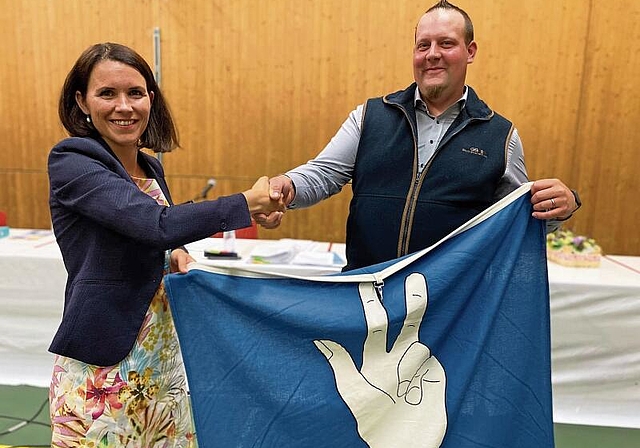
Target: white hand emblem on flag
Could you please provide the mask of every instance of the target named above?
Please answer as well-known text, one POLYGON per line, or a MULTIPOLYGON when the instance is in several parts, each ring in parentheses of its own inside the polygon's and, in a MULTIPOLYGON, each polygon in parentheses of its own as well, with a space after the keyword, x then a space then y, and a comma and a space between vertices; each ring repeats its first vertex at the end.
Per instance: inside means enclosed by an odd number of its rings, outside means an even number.
POLYGON ((445 394, 446 378, 444 369, 428 347, 419 341, 419 329, 427 308, 428 298, 425 278, 422 274, 414 273, 405 278, 405 296, 407 313, 400 334, 390 351, 386 352, 388 323, 387 314, 371 283, 363 283, 358 286, 367 325, 367 335, 364 345, 362 368, 359 372, 349 354, 339 343, 328 340, 314 340, 315 345, 327 359, 334 373, 338 391, 355 418, 360 436, 371 448, 420 447, 436 448, 440 446, 445 435, 447 424, 445 394))

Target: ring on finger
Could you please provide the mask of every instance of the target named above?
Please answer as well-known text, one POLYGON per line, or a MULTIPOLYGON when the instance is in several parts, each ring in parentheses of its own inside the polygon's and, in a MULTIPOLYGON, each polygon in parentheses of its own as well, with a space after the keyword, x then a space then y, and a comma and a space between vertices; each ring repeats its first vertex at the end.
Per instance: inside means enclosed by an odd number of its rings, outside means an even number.
POLYGON ((556 208, 557 207, 555 202, 554 199, 555 198, 551 198, 550 200, 552 205, 552 208, 556 208))

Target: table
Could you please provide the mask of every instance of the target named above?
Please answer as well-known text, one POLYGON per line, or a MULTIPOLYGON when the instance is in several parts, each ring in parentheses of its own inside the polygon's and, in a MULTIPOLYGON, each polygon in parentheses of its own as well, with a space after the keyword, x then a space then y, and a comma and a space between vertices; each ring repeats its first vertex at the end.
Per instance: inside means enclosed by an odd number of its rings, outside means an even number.
MULTIPOLYGON (((554 397, 554 422, 563 423, 640 428, 640 325, 640 257, 606 256, 598 269, 569 268, 550 263, 549 270, 552 342, 552 381, 554 397)), ((51 232, 12 228, 9 238, 0 238, 0 384, 25 384, 48 387, 53 356, 46 351, 57 328, 62 311, 66 275, 59 251, 51 232)), ((203 249, 224 249, 224 240, 216 238, 209 238, 189 245, 189 250, 200 263, 210 266, 231 265, 238 268, 246 267, 251 252, 255 247, 276 244, 269 240, 236 240, 236 251, 242 256, 240 260, 206 260, 203 249)), ((297 275, 320 275, 340 271, 341 263, 325 266, 280 264, 251 265, 252 270, 273 271, 297 275)), ((344 260, 344 245, 321 242, 298 242, 311 252, 332 252, 344 260)))
POLYGON ((187 245, 187 249, 199 264, 211 267, 223 266, 227 268, 232 267, 239 269, 248 268, 254 272, 277 273, 302 276, 315 276, 339 273, 346 262, 345 245, 326 242, 321 242, 306 240, 294 240, 290 239, 272 240, 235 239, 233 249, 241 258, 237 260, 231 260, 222 258, 212 259, 205 257, 204 251, 208 249, 223 251, 227 249, 225 240, 220 238, 209 238, 187 245), (280 255, 293 256, 297 254, 297 257, 285 263, 272 263, 257 264, 252 262, 252 255, 257 247, 261 248, 260 254, 269 253, 280 259, 280 255), (312 255, 327 256, 320 265, 318 258, 313 258, 312 255))
POLYGON ((640 257, 618 256, 604 256, 598 269, 565 267, 549 262, 549 278, 551 301, 552 357, 552 377, 554 408, 554 418, 555 422, 603 426, 640 428, 640 257))
POLYGON ((9 237, 0 239, 0 384, 24 384, 38 386, 48 386, 54 357, 47 349, 60 321, 63 305, 65 284, 67 276, 58 246, 50 230, 11 229, 9 237))
MULTIPOLYGON (((67 276, 55 238, 50 230, 11 229, 9 237, 0 238, 0 384, 11 385, 24 384, 48 388, 54 357, 47 350, 59 324, 63 308, 65 284, 67 276)), ((298 241, 306 251, 317 252, 337 251, 338 263, 326 266, 300 265, 252 265, 254 269, 301 275, 321 275, 339 272, 344 261, 344 245, 310 241, 306 242, 298 241)), ((235 261, 224 260, 212 261, 204 257, 204 249, 213 248, 223 249, 223 240, 219 238, 208 238, 187 246, 198 262, 208 266, 225 265, 245 266, 253 248, 258 244, 272 244, 266 240, 236 240, 237 250, 243 259, 235 261)))

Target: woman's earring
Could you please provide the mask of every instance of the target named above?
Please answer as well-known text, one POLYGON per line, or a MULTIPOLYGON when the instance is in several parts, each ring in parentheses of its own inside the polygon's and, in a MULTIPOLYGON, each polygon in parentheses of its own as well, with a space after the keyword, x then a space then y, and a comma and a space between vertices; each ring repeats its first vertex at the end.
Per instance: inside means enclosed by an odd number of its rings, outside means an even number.
POLYGON ((91 119, 90 115, 87 115, 86 118, 87 123, 90 124, 91 124, 91 119))

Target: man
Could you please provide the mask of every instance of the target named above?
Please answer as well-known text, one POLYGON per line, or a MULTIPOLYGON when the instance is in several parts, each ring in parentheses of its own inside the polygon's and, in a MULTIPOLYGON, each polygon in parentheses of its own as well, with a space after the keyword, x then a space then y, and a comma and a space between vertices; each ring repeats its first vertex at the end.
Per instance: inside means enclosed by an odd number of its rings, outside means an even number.
MULTIPOLYGON (((428 247, 527 181, 522 144, 517 131, 510 121, 492 111, 465 82, 467 65, 473 62, 477 50, 471 19, 463 10, 443 0, 428 9, 417 23, 413 56, 414 83, 405 90, 369 100, 352 112, 332 140, 316 158, 282 175, 269 179, 274 199, 282 198, 289 208, 308 207, 340 191, 347 182, 352 181, 353 193, 347 225, 347 270, 382 262, 428 247)), ((558 228, 559 221, 567 219, 581 206, 577 195, 558 179, 543 179, 535 182, 531 188, 534 218, 549 220, 548 229, 558 228)), ((258 214, 255 219, 266 228, 278 227, 283 216, 280 211, 267 216, 258 214)))

